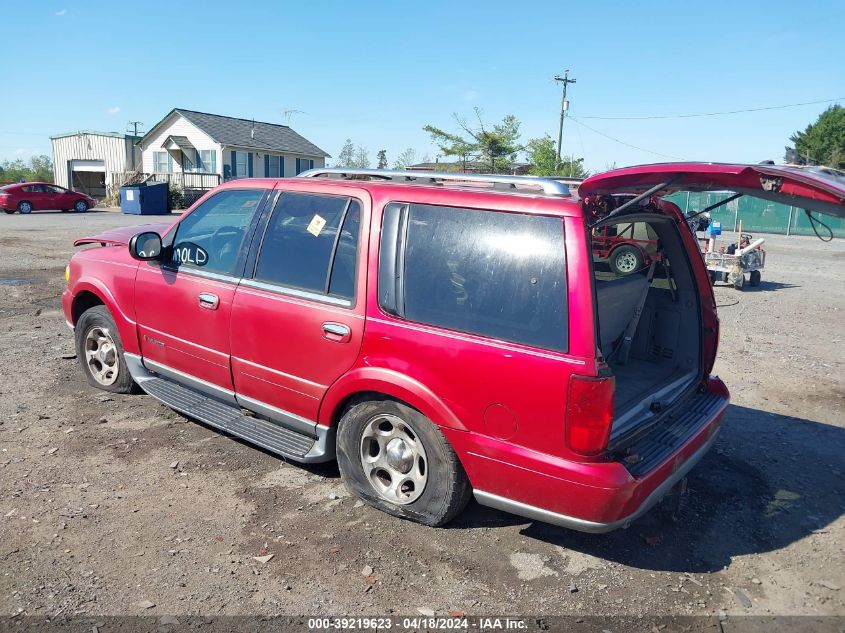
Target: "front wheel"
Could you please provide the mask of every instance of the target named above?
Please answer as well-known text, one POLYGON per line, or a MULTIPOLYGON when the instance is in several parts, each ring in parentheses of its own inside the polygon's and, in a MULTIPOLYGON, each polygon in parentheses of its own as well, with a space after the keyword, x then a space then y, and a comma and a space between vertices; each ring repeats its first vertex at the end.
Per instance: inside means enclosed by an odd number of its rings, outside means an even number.
POLYGON ((641 251, 633 246, 624 245, 617 248, 611 253, 609 263, 612 271, 618 275, 629 275, 641 269, 643 265, 643 257, 641 251))
POLYGON ((23 201, 18 204, 18 211, 22 214, 28 214, 32 212, 33 208, 31 203, 27 201, 23 201))
POLYGON ((472 494, 467 476, 454 451, 436 425, 419 412, 406 405, 390 400, 364 402, 354 405, 345 412, 340 421, 337 439, 337 455, 340 472, 349 490, 374 507, 394 516, 410 519, 426 525, 439 526, 449 522, 463 510, 472 494))
POLYGON ((751 271, 749 277, 750 277, 749 282, 752 287, 760 286, 761 278, 761 274, 759 270, 751 271))
POLYGON ((74 205, 74 211, 78 213, 83 213, 88 210, 89 206, 84 200, 78 200, 74 205))
POLYGON ((114 320, 105 306, 99 305, 88 309, 78 320, 75 330, 75 339, 77 355, 88 382, 93 386, 106 391, 125 394, 136 392, 138 389, 128 370, 124 357, 123 347, 114 320))

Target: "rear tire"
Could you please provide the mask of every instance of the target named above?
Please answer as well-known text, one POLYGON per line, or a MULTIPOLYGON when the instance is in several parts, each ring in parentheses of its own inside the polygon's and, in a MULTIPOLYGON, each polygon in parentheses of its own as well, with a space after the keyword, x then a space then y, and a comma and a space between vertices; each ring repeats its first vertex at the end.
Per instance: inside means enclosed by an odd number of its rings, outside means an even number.
POLYGON ((85 311, 79 319, 75 328, 75 339, 77 356, 88 381, 93 387, 114 393, 128 394, 140 391, 130 374, 124 358, 124 351, 116 325, 107 308, 101 304, 85 311))
POLYGON ((745 280, 744 274, 740 274, 736 276, 733 282, 734 288, 738 290, 742 290, 744 286, 745 280))
POLYGON ((749 280, 750 286, 755 287, 759 286, 761 279, 761 274, 759 270, 755 270, 750 272, 750 278, 749 280))
POLYGON ((27 214, 31 213, 33 209, 32 204, 28 201, 21 201, 18 205, 17 210, 22 214, 27 214))
POLYGON ((7 214, 13 214, 15 213, 15 209, 4 209, 4 212, 7 214))
POLYGON ((636 272, 642 268, 643 264, 643 257, 640 250, 632 246, 626 245, 622 245, 616 249, 610 254, 609 263, 611 269, 615 274, 624 276, 636 272))
POLYGON ((471 495, 471 487, 465 472, 453 449, 436 425, 415 409, 392 400, 360 402, 348 409, 340 419, 337 440, 337 458, 342 477, 349 490, 372 506, 389 514, 431 526, 445 525, 464 509, 471 495))

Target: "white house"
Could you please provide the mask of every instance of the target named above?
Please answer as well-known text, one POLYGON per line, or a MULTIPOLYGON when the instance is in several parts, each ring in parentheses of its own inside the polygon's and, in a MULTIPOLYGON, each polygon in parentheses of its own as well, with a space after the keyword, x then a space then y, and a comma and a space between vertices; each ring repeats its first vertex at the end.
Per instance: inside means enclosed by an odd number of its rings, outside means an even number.
POLYGON ((310 168, 324 166, 327 153, 294 131, 289 126, 217 115, 176 108, 150 129, 138 143, 142 157, 141 172, 154 175, 155 179, 173 182, 187 188, 207 189, 223 181, 246 177, 277 177, 294 176, 310 168))
POLYGON ((96 198, 104 197, 115 176, 136 169, 140 160, 140 155, 135 144, 139 139, 134 136, 116 133, 80 131, 72 133, 55 135, 51 137, 53 153, 54 181, 58 185, 88 194, 96 198))

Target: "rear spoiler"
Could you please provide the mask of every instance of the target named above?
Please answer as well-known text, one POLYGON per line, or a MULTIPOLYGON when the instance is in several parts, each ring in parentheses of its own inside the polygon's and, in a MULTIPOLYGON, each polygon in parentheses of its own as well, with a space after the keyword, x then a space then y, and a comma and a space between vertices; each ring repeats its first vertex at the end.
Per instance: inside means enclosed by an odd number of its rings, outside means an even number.
POLYGON ((121 239, 113 239, 107 238, 103 235, 101 236, 90 236, 76 239, 73 244, 75 246, 79 246, 87 244, 93 244, 98 243, 102 246, 128 246, 128 241, 121 239))
POLYGON ((87 236, 79 238, 74 241, 74 246, 78 246, 86 244, 99 244, 102 246, 128 246, 130 239, 136 234, 147 231, 153 231, 162 235, 172 226, 172 222, 167 223, 160 223, 139 225, 109 229, 92 236, 87 236))

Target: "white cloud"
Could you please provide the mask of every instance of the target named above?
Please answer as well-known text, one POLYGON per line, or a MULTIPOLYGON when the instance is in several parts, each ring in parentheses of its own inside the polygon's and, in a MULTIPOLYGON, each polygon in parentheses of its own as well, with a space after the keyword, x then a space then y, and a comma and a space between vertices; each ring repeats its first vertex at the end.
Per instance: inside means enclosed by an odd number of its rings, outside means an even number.
POLYGON ((60 17, 65 15, 67 14, 67 10, 68 9, 64 8, 55 13, 55 15, 60 17))
POLYGON ((118 106, 114 106, 107 109, 107 113, 111 115, 114 115, 120 112, 121 108, 118 106))

